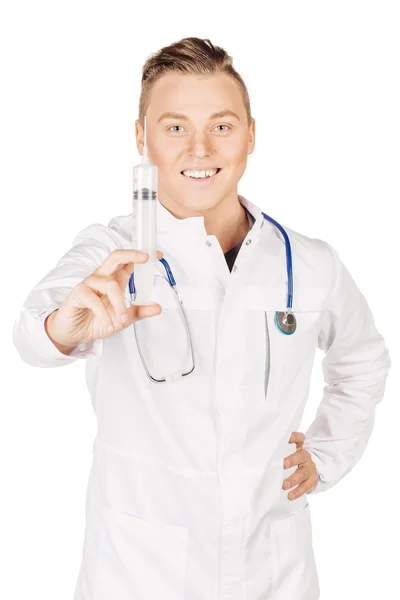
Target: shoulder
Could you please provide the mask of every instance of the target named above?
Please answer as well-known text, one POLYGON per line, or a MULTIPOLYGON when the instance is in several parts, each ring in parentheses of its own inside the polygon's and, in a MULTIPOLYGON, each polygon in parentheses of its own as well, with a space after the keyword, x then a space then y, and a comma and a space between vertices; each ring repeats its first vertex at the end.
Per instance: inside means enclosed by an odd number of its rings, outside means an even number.
POLYGON ((310 237, 288 227, 284 226, 284 228, 290 240, 292 248, 296 249, 298 252, 306 254, 309 256, 313 256, 319 260, 326 260, 331 261, 333 252, 332 246, 326 241, 322 239, 310 237))
MULTIPOLYGON (((337 253, 330 243, 325 240, 308 236, 284 225, 282 225, 288 236, 292 252, 293 270, 298 269, 304 274, 309 274, 310 285, 317 283, 322 286, 331 287, 335 287, 337 275, 337 253)), ((278 234, 281 238, 283 243, 283 235, 278 230, 278 234)))
POLYGON ((114 216, 107 225, 100 223, 92 223, 81 230, 75 237, 73 245, 83 244, 84 245, 100 245, 104 246, 111 252, 112 250, 129 248, 131 242, 130 231, 131 215, 114 216))

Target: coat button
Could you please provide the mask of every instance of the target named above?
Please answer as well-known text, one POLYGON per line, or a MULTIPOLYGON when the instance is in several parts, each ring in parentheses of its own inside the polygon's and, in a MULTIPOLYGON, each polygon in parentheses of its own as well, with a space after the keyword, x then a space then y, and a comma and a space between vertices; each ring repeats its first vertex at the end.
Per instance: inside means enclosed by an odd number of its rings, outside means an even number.
POLYGON ((206 242, 206 246, 210 247, 212 244, 211 242, 207 240, 206 242))
POLYGON ((246 241, 246 245, 252 244, 251 243, 251 239, 249 239, 246 241))

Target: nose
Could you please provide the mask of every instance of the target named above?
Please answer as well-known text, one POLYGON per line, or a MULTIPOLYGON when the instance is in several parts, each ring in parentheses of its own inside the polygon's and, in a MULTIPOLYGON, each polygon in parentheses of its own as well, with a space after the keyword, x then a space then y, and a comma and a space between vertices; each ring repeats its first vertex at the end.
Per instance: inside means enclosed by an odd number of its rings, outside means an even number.
POLYGON ((188 152, 190 156, 195 156, 201 158, 211 155, 213 151, 212 143, 207 133, 205 132, 199 131, 193 133, 190 137, 188 152))

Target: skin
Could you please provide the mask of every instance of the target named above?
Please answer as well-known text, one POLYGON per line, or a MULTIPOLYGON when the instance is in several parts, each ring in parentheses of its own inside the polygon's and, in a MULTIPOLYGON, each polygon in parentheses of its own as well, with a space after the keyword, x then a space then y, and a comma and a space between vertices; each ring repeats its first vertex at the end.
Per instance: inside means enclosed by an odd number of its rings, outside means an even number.
MULTIPOLYGON (((150 161, 158 167, 159 184, 158 191, 159 201, 175 216, 180 219, 193 216, 203 216, 207 234, 216 236, 224 253, 237 244, 248 233, 248 223, 245 210, 238 200, 237 186, 246 168, 248 155, 253 152, 255 141, 255 119, 248 125, 246 109, 237 84, 225 74, 208 76, 174 73, 168 73, 160 78, 152 88, 146 119, 148 153, 150 161), (202 167, 219 167, 223 169, 211 184, 204 186, 195 184, 180 174, 185 168, 202 167), (184 113, 188 120, 172 118, 157 122, 164 112, 184 113), (221 110, 230 110, 237 114, 238 119, 230 115, 210 120, 210 115, 221 110)), ((143 155, 144 141, 144 132, 138 119, 135 124, 138 152, 143 155)))
POLYGON ((288 468, 295 465, 299 465, 295 472, 288 478, 283 481, 282 489, 289 489, 296 486, 288 495, 289 500, 293 500, 301 496, 314 490, 317 486, 319 480, 315 464, 309 452, 302 447, 306 436, 301 432, 293 432, 290 437, 289 442, 296 443, 296 452, 284 458, 284 468, 288 468))
MULTIPOLYGON (((224 254, 241 241, 248 232, 248 222, 246 212, 238 200, 238 184, 247 166, 248 155, 253 152, 255 145, 255 119, 248 123, 246 108, 237 82, 224 73, 205 75, 170 72, 162 76, 153 86, 146 114, 147 151, 150 162, 158 167, 158 200, 178 219, 202 215, 207 235, 215 235, 224 254), (209 185, 196 185, 182 175, 181 170, 221 167, 223 169, 209 185), (165 112, 178 113, 186 117, 170 117, 158 121, 165 112), (238 116, 228 114, 211 119, 214 113, 230 110, 238 116)), ((296 442, 297 451, 285 458, 284 467, 300 465, 291 477, 283 482, 282 488, 289 482, 288 489, 297 486, 287 496, 291 500, 315 489, 318 479, 315 465, 309 453, 302 447, 305 437, 301 432, 293 432, 289 442, 296 442)), ((144 154, 144 130, 139 120, 135 120, 135 131, 138 153, 144 154)))

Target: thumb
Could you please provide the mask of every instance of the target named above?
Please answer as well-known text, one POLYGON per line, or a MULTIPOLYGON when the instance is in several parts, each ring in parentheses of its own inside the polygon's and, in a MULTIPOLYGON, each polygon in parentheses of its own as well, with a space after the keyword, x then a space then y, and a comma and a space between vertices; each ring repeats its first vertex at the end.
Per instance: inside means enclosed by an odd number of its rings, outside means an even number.
POLYGON ((129 325, 133 323, 134 321, 143 319, 144 318, 158 315, 162 312, 162 308, 158 303, 153 305, 134 305, 130 307, 127 311, 128 316, 128 320, 127 324, 129 325))

